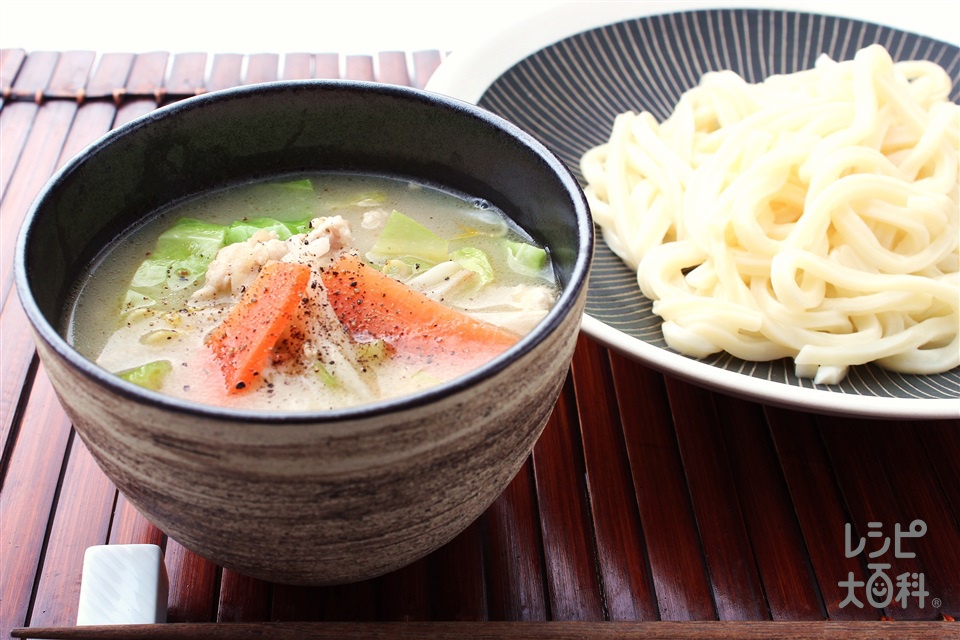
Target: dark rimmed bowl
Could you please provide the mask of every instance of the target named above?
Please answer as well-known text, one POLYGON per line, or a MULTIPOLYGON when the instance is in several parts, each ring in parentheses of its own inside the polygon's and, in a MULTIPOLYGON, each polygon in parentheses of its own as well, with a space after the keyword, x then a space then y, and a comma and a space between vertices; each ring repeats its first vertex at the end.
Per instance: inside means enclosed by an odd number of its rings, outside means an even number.
POLYGON ((586 278, 593 252, 593 226, 578 183, 549 150, 509 122, 466 103, 410 88, 351 81, 292 81, 261 84, 202 95, 161 108, 106 135, 63 167, 42 190, 27 216, 17 244, 16 286, 35 333, 38 351, 63 406, 94 458, 129 501, 169 536, 208 559, 245 574, 277 582, 316 585, 351 582, 387 573, 430 553, 466 528, 505 488, 529 454, 553 408, 571 360, 585 302, 586 278), (481 368, 440 387, 402 398, 344 410, 296 413, 250 412, 188 403, 137 387, 104 371, 77 353, 63 337, 64 316, 77 280, 105 246, 153 212, 185 197, 240 181, 280 174, 325 170, 384 173, 454 189, 493 202, 551 251, 563 292, 548 316, 514 347, 481 368))

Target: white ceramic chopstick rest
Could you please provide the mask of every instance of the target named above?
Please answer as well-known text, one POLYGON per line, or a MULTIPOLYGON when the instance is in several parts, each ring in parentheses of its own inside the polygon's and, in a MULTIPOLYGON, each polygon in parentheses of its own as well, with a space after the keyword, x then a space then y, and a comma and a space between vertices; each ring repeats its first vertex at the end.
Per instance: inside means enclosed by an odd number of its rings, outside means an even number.
POLYGON ((127 624, 166 622, 168 590, 169 586, 162 551, 156 544, 129 544, 125 545, 96 545, 86 549, 83 563, 77 620, 76 625, 127 624))

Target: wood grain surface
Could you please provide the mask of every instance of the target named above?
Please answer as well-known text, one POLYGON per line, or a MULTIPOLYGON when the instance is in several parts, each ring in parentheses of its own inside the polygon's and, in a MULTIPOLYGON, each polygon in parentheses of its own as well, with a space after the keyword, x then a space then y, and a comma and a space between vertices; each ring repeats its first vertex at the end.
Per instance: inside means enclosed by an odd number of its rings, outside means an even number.
POLYGON ((534 452, 509 487, 472 526, 447 546, 395 573, 356 584, 319 588, 293 587, 259 581, 221 568, 177 545, 138 513, 101 473, 68 422, 36 357, 30 330, 13 286, 13 252, 17 231, 35 194, 62 163, 112 128, 173 101, 207 91, 282 78, 349 78, 423 87, 444 56, 438 51, 384 52, 376 56, 341 56, 331 52, 277 55, 51 52, 2 51, 0 58, 0 339, 0 445, 0 639, 20 627, 69 627, 75 623, 84 549, 93 544, 154 543, 162 546, 170 579, 169 624, 147 629, 74 629, 24 637, 115 638, 379 637, 600 638, 629 636, 671 638, 767 637, 772 638, 960 637, 954 619, 960 610, 960 420, 892 422, 829 417, 771 407, 719 395, 648 369, 582 335, 559 402, 534 452), (845 604, 847 578, 867 584, 877 562, 886 563, 888 576, 922 574, 927 593, 923 607, 914 596, 881 608, 845 604), (876 521, 886 536, 918 519, 927 523, 927 534, 903 543, 916 557, 868 556, 880 543, 866 536, 876 521), (854 541, 866 539, 865 552, 847 558, 844 527, 849 524, 854 541), (233 623, 184 628, 179 623, 233 623))
POLYGON ((920 623, 900 624, 885 622, 861 623, 839 622, 714 622, 709 624, 688 622, 497 622, 475 623, 453 622, 363 623, 328 622, 324 623, 257 623, 213 625, 208 624, 127 625, 16 629, 14 636, 68 640, 180 640, 186 638, 194 640, 243 640, 268 637, 274 640, 375 638, 404 640, 412 638, 502 640, 581 640, 585 638, 620 640, 627 638, 658 640, 721 640, 725 639, 802 640, 814 638, 822 640, 882 640, 908 637, 917 640, 943 640, 953 630, 941 623, 920 623))

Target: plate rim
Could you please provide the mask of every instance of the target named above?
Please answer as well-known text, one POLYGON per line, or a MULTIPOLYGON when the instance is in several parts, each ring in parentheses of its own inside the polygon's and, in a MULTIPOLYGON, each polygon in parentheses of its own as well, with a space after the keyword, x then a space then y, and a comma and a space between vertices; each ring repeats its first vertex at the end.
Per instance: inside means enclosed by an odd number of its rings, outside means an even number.
POLYGON ((708 364, 631 337, 593 317, 585 314, 582 320, 582 330, 608 348, 645 364, 656 370, 729 395, 781 408, 805 410, 815 414, 895 420, 901 419, 924 420, 957 419, 960 415, 960 399, 938 398, 900 398, 885 396, 870 396, 851 394, 818 388, 801 387, 747 375, 708 364), (750 381, 749 390, 742 384, 745 379, 750 381), (831 398, 825 405, 825 397, 831 398))
POLYGON ((494 81, 516 63, 545 47, 581 32, 633 18, 710 9, 735 9, 791 11, 865 21, 899 31, 912 32, 960 46, 960 28, 950 28, 950 21, 938 20, 937 0, 912 0, 913 11, 903 12, 898 3, 879 3, 874 0, 845 0, 841 3, 831 0, 767 0, 760 2, 741 0, 687 0, 679 4, 674 0, 625 0, 609 1, 573 0, 545 7, 515 22, 507 22, 497 31, 449 53, 427 81, 425 89, 475 104, 494 81))
MULTIPOLYGON (((712 9, 739 9, 789 11, 832 16, 884 25, 899 31, 910 31, 952 43, 951 32, 935 15, 921 10, 895 15, 877 9, 889 5, 862 0, 839 3, 820 0, 769 0, 761 5, 721 0, 691 0, 680 5, 668 0, 640 0, 613 2, 568 2, 536 12, 517 22, 507 24, 491 37, 450 53, 427 82, 424 89, 476 104, 493 82, 517 63, 546 47, 582 32, 628 20, 654 15, 712 9)), ((723 369, 643 341, 609 325, 585 312, 580 329, 607 347, 660 371, 727 394, 770 405, 820 414, 886 419, 951 419, 960 417, 960 398, 905 398, 851 394, 826 389, 801 387, 723 369), (742 383, 745 379, 752 381, 748 387, 742 383)))

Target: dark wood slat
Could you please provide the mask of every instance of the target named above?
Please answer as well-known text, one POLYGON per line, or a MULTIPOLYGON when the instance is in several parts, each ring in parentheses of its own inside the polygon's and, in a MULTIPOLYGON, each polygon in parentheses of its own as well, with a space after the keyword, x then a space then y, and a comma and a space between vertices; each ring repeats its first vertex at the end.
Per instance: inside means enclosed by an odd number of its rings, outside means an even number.
POLYGON ((663 377, 645 366, 612 352, 610 357, 616 393, 641 521, 643 526, 644 542, 656 594, 660 618, 666 620, 714 620, 716 615, 704 563, 702 550, 671 417, 663 377))
POLYGON ((487 543, 486 568, 489 598, 489 617, 494 620, 519 621, 548 620, 543 567, 540 554, 541 538, 533 477, 532 460, 527 460, 513 480, 481 518, 487 543))
MULTIPOLYGON (((112 484, 100 471, 89 452, 79 439, 75 437, 51 529, 48 547, 34 599, 32 623, 37 624, 57 624, 75 621, 83 554, 87 546, 105 543, 116 493, 112 484)), ((88 103, 77 110, 56 164, 61 166, 91 142, 110 130, 117 109, 109 103, 88 103)), ((92 59, 80 58, 79 62, 59 66, 51 84, 59 83, 62 91, 82 93, 83 87, 79 80, 86 79, 92 59)), ((120 86, 127 76, 130 57, 99 67, 96 78, 106 85, 120 86)))
MULTIPOLYGON (((88 546, 107 543, 117 492, 112 482, 107 479, 79 438, 74 437, 53 524, 40 578, 34 599, 34 614, 31 620, 32 624, 68 624, 76 619, 84 551, 88 546)), ((135 540, 134 542, 162 542, 162 540, 135 540)))
MULTIPOLYGON (((909 450, 912 455, 917 455, 916 448, 920 446, 915 434, 925 426, 919 424, 902 431, 898 443, 887 449, 888 463, 894 471, 895 486, 906 486, 910 479, 914 481, 910 492, 898 493, 902 513, 909 513, 915 509, 925 521, 929 532, 917 542, 916 553, 924 559, 931 596, 940 600, 939 614, 946 613, 955 618, 960 617, 960 524, 947 506, 949 500, 960 500, 960 487, 953 487, 953 493, 947 493, 944 486, 930 470, 931 465, 928 458, 921 471, 911 478, 898 462, 901 451, 909 450)), ((955 460, 960 459, 960 448, 954 448, 955 460)), ((955 435, 960 432, 960 420, 955 426, 955 435)))
POLYGON ((242 83, 242 72, 243 56, 239 54, 226 53, 228 54, 217 54, 213 57, 210 75, 207 86, 210 91, 215 91, 237 86, 242 83))
MULTIPOLYGON (((58 158, 50 172, 62 165, 92 141, 109 130, 115 110, 111 105, 93 103, 82 106, 77 111, 58 158)), ((3 400, 1 406, 6 408, 14 395, 7 390, 6 386, 9 381, 22 380, 21 372, 25 371, 24 367, 33 357, 33 344, 24 315, 18 301, 14 303, 17 308, 5 314, 17 320, 8 327, 17 333, 9 335, 4 333, 5 338, 18 334, 22 339, 5 341, 4 359, 11 358, 10 369, 3 369, 14 377, 4 381, 3 400)), ((27 205, 25 194, 18 199, 14 199, 3 206, 5 217, 8 205, 15 211, 27 205)), ((46 178, 40 173, 32 176, 27 190, 38 189, 46 178)), ((8 426, 7 414, 5 409, 3 425, 5 443, 8 426)), ((17 112, 20 105, 12 105, 1 118, 6 119, 8 112, 17 112)), ((46 126, 45 119, 40 119, 37 126, 46 126)), ((29 156, 27 162, 34 161, 29 156)))
POLYGON ((165 52, 152 52, 137 55, 134 61, 125 86, 122 93, 128 96, 153 96, 158 102, 162 95, 161 88, 163 84, 169 60, 169 54, 165 52))
POLYGON ((23 421, 24 429, 17 441, 4 476, 0 498, 0 572, 3 578, 0 582, 0 638, 9 637, 11 627, 25 625, 37 573, 41 568, 42 554, 71 429, 70 423, 65 417, 41 364, 24 412, 23 421))
MULTIPOLYGON (((891 565, 886 573, 892 577, 904 573, 924 572, 923 561, 932 562, 935 558, 895 558, 891 544, 890 552, 874 560, 866 557, 881 546, 880 541, 868 538, 871 521, 883 524, 882 533, 892 538, 894 525, 908 526, 915 514, 901 512, 893 496, 899 489, 891 484, 884 466, 882 450, 890 430, 896 428, 895 424, 876 422, 861 424, 855 420, 823 417, 819 419, 822 437, 847 506, 853 533, 853 547, 861 537, 867 541, 861 557, 848 559, 848 562, 868 562, 866 583, 874 572, 868 566, 875 561, 891 565)), ((904 610, 888 606, 883 612, 889 617, 897 619, 928 619, 934 616, 928 603, 925 613, 914 601, 913 606, 904 610)), ((837 531, 839 553, 845 557, 844 532, 837 531)), ((899 463, 909 466, 914 473, 924 473, 923 469, 914 465, 916 461, 905 459, 899 463)), ((857 597, 865 607, 869 607, 864 588, 859 588, 857 597)), ((906 546, 909 551, 916 552, 916 541, 910 540, 906 546)), ((840 576, 837 580, 844 580, 846 576, 840 576)))
POLYGON ((0 266, 0 300, 6 298, 13 284, 12 261, 16 239, 21 225, 32 202, 57 166, 60 153, 77 109, 77 102, 60 100, 48 103, 38 113, 13 177, 0 205, 0 255, 5 256, 0 266))
POLYGON ((216 565, 188 550, 172 539, 167 539, 164 557, 169 579, 168 614, 168 622, 212 622, 216 620, 216 611, 219 599, 218 569, 216 565))
POLYGON ((924 445, 928 457, 931 463, 931 470, 938 479, 946 500, 943 508, 951 510, 954 522, 960 524, 960 467, 957 463, 957 459, 960 454, 960 420, 954 421, 932 421, 915 429, 918 437, 924 445))
POLYGON ((90 144, 107 133, 111 129, 118 110, 114 104, 105 102, 88 102, 79 107, 62 150, 58 163, 58 167, 70 160, 82 151, 90 144))
POLYGON ((386 621, 423 621, 430 620, 432 615, 430 598, 432 593, 430 577, 430 561, 426 557, 380 578, 378 588, 380 596, 379 619, 386 621))
POLYGON ((0 351, 0 367, 2 383, 0 387, 0 452, 0 474, 10 457, 21 422, 17 410, 22 401, 28 397, 33 379, 31 368, 35 366, 35 352, 31 327, 20 303, 17 293, 14 289, 8 297, 0 315, 0 333, 3 337, 3 347, 0 351))
MULTIPOLYGON (((891 486, 896 488, 891 498, 897 505, 897 512, 912 520, 917 519, 924 521, 928 530, 922 537, 905 540, 904 550, 916 554, 925 576, 925 588, 931 592, 926 599, 937 598, 942 602, 941 611, 960 614, 960 529, 949 510, 944 507, 948 500, 935 474, 931 472, 931 463, 916 433, 925 426, 896 422, 889 425, 878 444, 878 462, 885 471, 891 486)), ((858 419, 857 424, 865 438, 874 425, 858 419)), ((935 619, 940 613, 932 610, 931 614, 917 617, 923 619, 935 619)), ((884 523, 887 534, 892 534, 891 527, 896 523, 884 523)), ((911 523, 905 520, 899 523, 905 530, 911 523)), ((898 616, 903 609, 894 607, 898 616)), ((914 606, 918 602, 911 598, 914 606)))
MULTIPOLYGON (((114 485, 103 474, 80 438, 74 435, 52 523, 34 600, 30 624, 47 626, 73 624, 76 620, 82 572, 78 569, 82 567, 85 550, 88 546, 104 544, 107 538, 110 519, 115 493, 114 485)), ((65 421, 65 417, 57 419, 65 421)))
POLYGON ((324 620, 331 621, 376 621, 378 614, 378 592, 376 580, 366 580, 355 583, 325 587, 326 593, 324 600, 324 620))
POLYGON ((124 86, 133 66, 135 56, 131 53, 107 53, 102 55, 95 71, 83 91, 85 99, 113 98, 117 99, 124 86))
MULTIPOLYGON (((960 527, 960 465, 956 464, 960 456, 960 419, 951 421, 939 421, 916 425, 914 430, 924 447, 931 466, 930 471, 939 484, 944 502, 939 507, 949 514, 955 526, 960 527)), ((956 619, 960 619, 960 606, 954 605, 949 610, 946 605, 940 610, 956 619)), ((960 555, 953 553, 949 559, 953 565, 960 559, 960 555)), ((949 584, 950 589, 955 590, 960 580, 956 580, 949 584)), ((944 554, 944 549, 939 549, 935 558, 940 559, 944 554)))
POLYGON ((91 51, 71 51, 61 54, 49 84, 44 92, 44 98, 70 98, 82 101, 85 94, 85 88, 96 57, 95 53, 91 51))
POLYGON ((12 93, 13 84, 26 58, 26 52, 22 49, 6 48, 0 50, 0 108, 2 108, 6 100, 12 93))
POLYGON ((435 50, 421 50, 412 53, 414 67, 413 86, 417 88, 424 88, 433 74, 443 61, 440 52, 435 50))
POLYGON ((574 356, 572 368, 586 468, 586 475, 598 554, 598 563, 604 589, 606 610, 610 620, 649 620, 658 618, 656 600, 643 547, 643 535, 617 405, 597 401, 606 397, 606 390, 613 388, 614 383, 605 350, 595 342, 581 335, 574 356))
POLYGON ((243 575, 228 569, 222 569, 216 621, 225 623, 240 622, 258 622, 270 620, 270 608, 272 585, 268 582, 243 575))
POLYGON ((733 481, 723 439, 723 426, 715 411, 710 392, 668 376, 666 384, 679 445, 718 613, 721 620, 764 620, 769 614, 733 481))
POLYGON ((433 593, 432 611, 434 620, 482 621, 488 619, 488 613, 481 523, 478 519, 453 540, 430 555, 433 585, 444 585, 433 593))
POLYGON ((169 76, 157 95, 159 102, 164 103, 206 92, 206 79, 207 53, 182 53, 174 56, 169 76))
POLYGON ((313 55, 306 53, 289 53, 284 56, 283 72, 282 77, 286 80, 309 79, 313 78, 313 55))
POLYGON ((27 139, 39 107, 33 102, 15 102, 6 105, 0 112, 0 138, 4 142, 0 147, 0 200, 5 197, 6 191, 21 156, 25 148, 27 139))
POLYGON ((247 72, 245 80, 245 84, 253 84, 277 80, 279 71, 279 55, 270 53, 249 55, 248 59, 247 72))
POLYGON ((346 55, 345 72, 345 78, 352 80, 371 81, 376 81, 373 60, 372 56, 362 55, 346 55))
POLYGON ((411 86, 410 75, 408 71, 406 55, 404 52, 393 51, 379 52, 377 59, 379 72, 377 78, 379 82, 404 86, 411 86))
POLYGON ((534 468, 540 517, 551 618, 555 620, 575 620, 592 621, 603 620, 605 616, 596 556, 584 478, 585 472, 572 379, 568 376, 557 405, 533 451, 534 468))
POLYGON ((121 126, 153 111, 157 108, 157 102, 151 99, 135 99, 123 102, 117 111, 114 126, 116 128, 121 126))
POLYGON ((56 67, 60 54, 56 52, 42 51, 44 52, 32 52, 22 64, 13 84, 8 92, 9 96, 15 99, 26 99, 41 103, 44 90, 46 89, 56 67))
POLYGON ((843 544, 844 526, 849 520, 843 498, 835 481, 832 466, 820 439, 818 426, 814 417, 809 414, 772 407, 765 407, 768 425, 795 511, 828 618, 832 620, 877 620, 881 614, 872 608, 840 607, 847 593, 837 584, 853 572, 853 580, 866 582, 865 564, 856 560, 849 560, 844 557, 843 544))
POLYGON ((328 592, 328 589, 321 587, 307 587, 277 584, 273 585, 273 594, 271 608, 271 618, 275 621, 324 621, 324 607, 328 592))
POLYGON ((733 474, 749 537, 763 585, 764 594, 773 620, 823 620, 825 614, 795 513, 768 430, 761 405, 718 394, 714 396, 717 413, 725 418, 723 426, 733 474))
POLYGON ((155 544, 162 547, 166 545, 166 539, 163 533, 154 525, 147 520, 129 503, 124 495, 121 493, 117 495, 108 544, 155 544))
POLYGON ((333 53, 322 53, 316 55, 314 59, 314 77, 321 79, 338 79, 341 77, 340 64, 340 55, 333 53))
POLYGON ((480 623, 447 622, 358 624, 342 623, 307 624, 301 623, 213 625, 124 625, 64 628, 18 629, 17 636, 71 640, 138 640, 180 640, 186 638, 197 640, 242 640, 267 637, 277 640, 295 639, 354 638, 405 639, 409 638, 458 639, 467 638, 532 640, 537 639, 568 640, 642 638, 666 640, 728 640, 732 638, 782 640, 807 640, 814 637, 823 640, 888 640, 906 638, 937 640, 955 636, 956 623, 938 622, 917 623, 781 622, 654 622, 616 623, 612 622, 480 623))
MULTIPOLYGON (((7 417, 13 415, 11 404, 19 391, 8 387, 11 382, 22 386, 25 382, 25 373, 34 356, 33 342, 28 323, 15 294, 11 294, 8 300, 12 305, 9 309, 4 305, 4 327, 5 347, 3 351, 4 369, 8 377, 4 379, 3 402, 4 411, 3 440, 5 445, 9 427, 7 417)), ((81 106, 76 113, 54 168, 61 166, 90 143, 110 129, 117 108, 107 103, 89 103, 81 106)), ((122 67, 116 67, 115 82, 120 82, 126 74, 122 67)))

